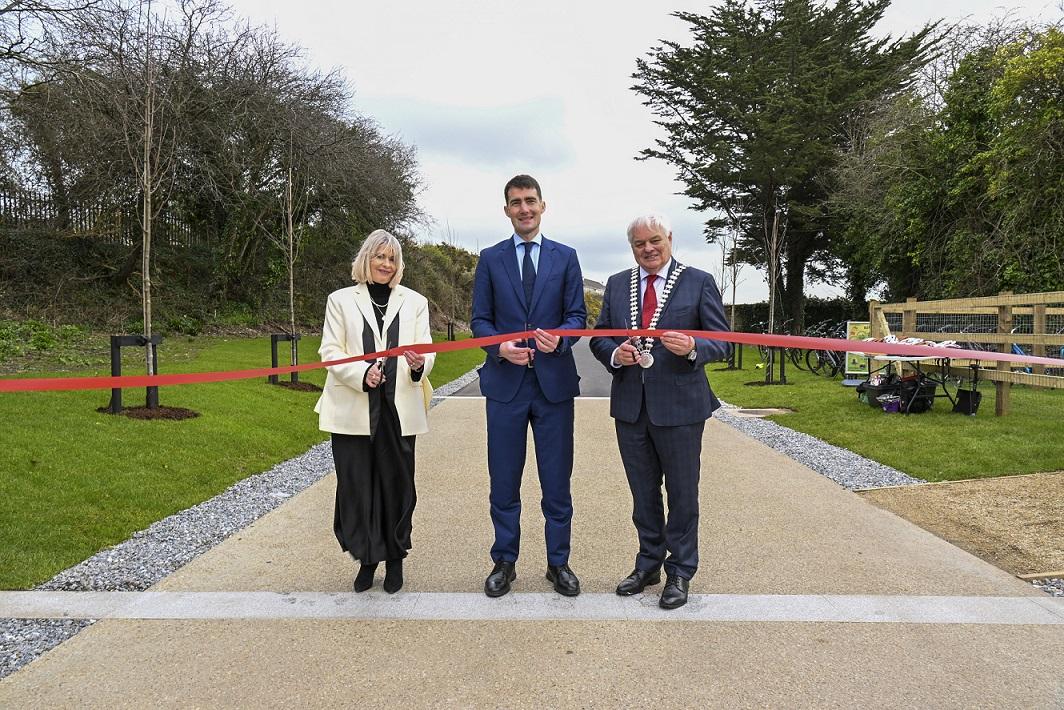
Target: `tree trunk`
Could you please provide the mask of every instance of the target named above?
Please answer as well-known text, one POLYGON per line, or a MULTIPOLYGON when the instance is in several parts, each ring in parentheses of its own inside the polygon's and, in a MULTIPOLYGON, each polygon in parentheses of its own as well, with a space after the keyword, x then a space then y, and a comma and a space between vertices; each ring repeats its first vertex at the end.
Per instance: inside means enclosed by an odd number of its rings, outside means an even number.
POLYGON ((788 253, 784 271, 783 296, 782 302, 785 312, 785 317, 791 321, 789 329, 791 333, 801 332, 804 324, 804 311, 806 298, 804 294, 804 272, 807 258, 799 252, 793 241, 788 246, 788 253))
POLYGON ((290 332, 292 336, 291 345, 291 362, 293 366, 298 364, 298 342, 295 337, 296 333, 296 324, 294 304, 294 270, 296 239, 294 230, 293 173, 290 163, 288 171, 288 182, 286 190, 286 252, 288 272, 288 293, 290 324, 290 332))
POLYGON ((145 104, 143 141, 142 190, 143 194, 142 233, 142 295, 144 335, 148 339, 145 348, 146 372, 149 376, 154 374, 153 367, 152 322, 151 277, 150 271, 152 234, 152 212, 153 208, 152 189, 153 178, 151 162, 151 155, 154 112, 152 87, 149 83, 145 104))
MULTIPOLYGON (((769 292, 768 297, 768 324, 767 333, 772 334, 775 330, 775 304, 777 291, 779 268, 779 212, 774 205, 770 228, 767 211, 764 216, 764 222, 766 233, 766 250, 769 292)), ((767 348, 768 358, 766 365, 765 382, 770 385, 774 380, 774 348, 767 348)))

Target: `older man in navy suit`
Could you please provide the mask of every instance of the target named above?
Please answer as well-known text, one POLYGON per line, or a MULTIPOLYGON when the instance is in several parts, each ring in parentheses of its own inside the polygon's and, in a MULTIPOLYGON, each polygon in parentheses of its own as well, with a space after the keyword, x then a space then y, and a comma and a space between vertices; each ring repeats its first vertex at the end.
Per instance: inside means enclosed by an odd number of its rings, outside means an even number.
POLYGON ((480 389, 486 400, 490 510, 495 536, 491 552, 494 567, 485 582, 485 593, 492 598, 509 593, 519 552, 521 503, 520 492, 529 423, 533 432, 542 498, 547 554, 546 577, 561 595, 578 595, 580 582, 569 566, 572 508, 570 485, 573 462, 574 397, 579 393, 578 377, 571 346, 578 338, 551 336, 546 329, 584 329, 586 316, 581 270, 574 249, 544 237, 539 228, 546 207, 538 181, 527 175, 517 175, 506 184, 504 211, 513 224, 514 235, 481 252, 475 274, 471 326, 475 338, 534 329, 535 337, 527 341, 515 340, 485 348, 487 355, 480 373, 480 389))
MULTIPOLYGON (((658 603, 662 608, 673 609, 686 604, 690 582, 698 567, 699 482, 702 439, 706 419, 720 406, 710 387, 704 371, 705 363, 726 356, 726 342, 693 337, 669 330, 659 339, 591 338, 590 345, 595 356, 612 372, 611 407, 619 448, 633 498, 633 518, 640 545, 633 572, 618 584, 617 595, 629 596, 659 582, 663 565, 667 579, 658 603), (666 519, 661 490, 663 479, 668 499, 668 515, 666 519)), ((672 231, 666 219, 658 214, 636 218, 628 227, 628 237, 637 266, 609 277, 596 329, 625 329, 629 328, 722 331, 728 329, 718 288, 712 276, 672 259, 672 231)))

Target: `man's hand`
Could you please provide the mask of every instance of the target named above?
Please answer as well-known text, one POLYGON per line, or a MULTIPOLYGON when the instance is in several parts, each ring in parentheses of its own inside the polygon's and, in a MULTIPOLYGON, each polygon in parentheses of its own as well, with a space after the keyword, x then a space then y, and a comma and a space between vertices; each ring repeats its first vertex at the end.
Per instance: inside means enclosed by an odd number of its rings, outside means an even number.
POLYGON ((512 341, 505 341, 500 344, 499 353, 501 357, 516 365, 523 366, 527 366, 532 358, 533 348, 521 346, 522 340, 516 340, 512 341))
POLYGON ((553 352, 558 346, 560 342, 560 336, 554 336, 541 329, 536 329, 535 334, 536 349, 542 352, 547 353, 553 352))
POLYGON ((660 340, 663 346, 671 352, 681 357, 685 357, 695 348, 695 341, 692 337, 677 332, 669 331, 661 336, 660 340))
POLYGON ((614 355, 614 360, 621 366, 629 366, 637 364, 641 352, 634 345, 631 340, 627 340, 616 349, 614 355))
POLYGON ((423 368, 425 361, 425 356, 410 350, 402 352, 411 371, 417 371, 423 368))

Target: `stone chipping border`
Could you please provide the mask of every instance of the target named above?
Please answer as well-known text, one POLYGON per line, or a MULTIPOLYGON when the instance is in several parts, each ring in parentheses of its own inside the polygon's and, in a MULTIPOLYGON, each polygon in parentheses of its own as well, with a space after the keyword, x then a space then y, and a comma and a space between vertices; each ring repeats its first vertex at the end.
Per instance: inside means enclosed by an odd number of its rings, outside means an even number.
POLYGON ((926 482, 895 469, 865 458, 853 452, 830 444, 810 435, 790 429, 767 419, 739 417, 728 411, 737 409, 729 404, 714 412, 714 417, 812 469, 850 490, 917 484, 926 482))
POLYGON ((1054 597, 1064 597, 1064 578, 1046 578, 1048 579, 1034 580, 1031 582, 1034 586, 1040 589, 1044 592, 1054 597))

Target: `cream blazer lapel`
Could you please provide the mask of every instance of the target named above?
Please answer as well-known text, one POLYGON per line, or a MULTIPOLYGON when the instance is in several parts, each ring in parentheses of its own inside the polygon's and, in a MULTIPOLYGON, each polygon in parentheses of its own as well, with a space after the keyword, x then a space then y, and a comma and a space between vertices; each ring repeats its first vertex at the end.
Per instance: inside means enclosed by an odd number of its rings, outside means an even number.
MULTIPOLYGON (((388 306, 383 321, 384 326, 383 329, 384 333, 388 332, 392 322, 401 309, 406 296, 406 288, 397 285, 393 289, 389 299, 388 306)), ((382 342, 383 347, 387 344, 382 342)))
POLYGON ((381 335, 379 330, 367 286, 362 283, 358 283, 355 287, 353 295, 356 306, 373 332, 374 340, 378 347, 376 349, 380 350, 381 340, 381 335))
MULTIPOLYGON (((373 332, 375 345, 378 351, 386 349, 386 344, 377 323, 374 307, 366 284, 361 283, 356 285, 354 292, 355 303, 373 332)), ((395 286, 389 298, 388 305, 383 319, 384 323, 383 332, 387 333, 392 322, 400 310, 405 299, 406 289, 400 286, 395 286)))

